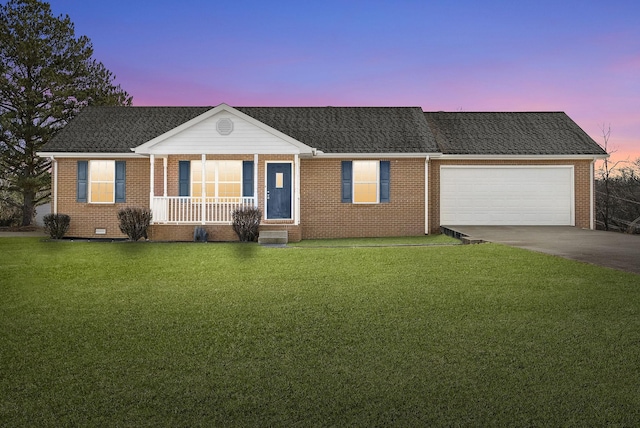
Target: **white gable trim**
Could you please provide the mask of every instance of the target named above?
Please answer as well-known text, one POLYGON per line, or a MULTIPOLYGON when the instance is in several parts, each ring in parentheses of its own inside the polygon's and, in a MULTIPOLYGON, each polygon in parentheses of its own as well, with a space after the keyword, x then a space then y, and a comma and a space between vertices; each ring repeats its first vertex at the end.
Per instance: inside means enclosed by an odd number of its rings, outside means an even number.
MULTIPOLYGON (((292 152, 296 154, 312 154, 315 149, 267 125, 244 113, 226 104, 223 103, 196 117, 169 131, 141 145, 131 149, 134 152, 140 154, 156 154, 155 146, 164 141, 197 124, 222 112, 226 112, 235 116, 282 140, 292 146, 292 152)), ((252 153, 261 153, 260 148, 256 146, 252 153)))

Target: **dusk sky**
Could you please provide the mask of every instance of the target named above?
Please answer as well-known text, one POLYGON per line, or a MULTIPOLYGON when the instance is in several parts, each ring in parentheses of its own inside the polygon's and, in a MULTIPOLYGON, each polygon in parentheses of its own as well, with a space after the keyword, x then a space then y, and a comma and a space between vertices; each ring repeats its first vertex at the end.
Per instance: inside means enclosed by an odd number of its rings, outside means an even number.
POLYGON ((610 148, 617 149, 614 159, 640 157, 640 1, 507 0, 413 1, 242 1, 166 0, 146 1, 125 1, 51 0, 54 15, 67 14, 75 24, 77 35, 86 35, 93 41, 95 57, 117 76, 116 81, 133 96, 135 106, 172 105, 214 106, 224 102, 232 106, 419 106, 428 111, 564 111, 599 143, 603 143, 601 125, 611 126, 610 148))

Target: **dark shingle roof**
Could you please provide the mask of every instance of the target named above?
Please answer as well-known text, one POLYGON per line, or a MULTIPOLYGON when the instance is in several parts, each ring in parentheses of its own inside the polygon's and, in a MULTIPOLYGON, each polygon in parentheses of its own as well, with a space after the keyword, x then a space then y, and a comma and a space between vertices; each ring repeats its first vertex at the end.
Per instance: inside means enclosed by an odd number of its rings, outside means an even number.
POLYGON ((48 152, 87 152, 110 153, 131 153, 130 148, 138 146, 208 111, 212 107, 86 107, 58 133, 54 138, 44 146, 42 150, 48 152))
POLYGON ((564 112, 429 112, 424 115, 443 154, 504 155, 604 155, 605 151, 572 120, 564 112))
POLYGON ((417 107, 237 107, 240 111, 286 134, 307 145, 327 153, 434 153, 439 151, 432 133, 423 118, 421 108, 417 107))
MULTIPOLYGON (((563 112, 496 113, 438 112, 423 113, 419 107, 237 107, 240 111, 273 128, 309 146, 326 153, 433 153, 479 155, 605 155, 605 151, 563 112)), ((87 107, 42 148, 42 152, 72 152, 129 153, 131 149, 151 140, 210 110, 213 107, 87 107)))
MULTIPOLYGON (((239 107, 238 110, 307 145, 327 153, 433 153, 438 151, 435 141, 423 117, 421 108, 415 107, 239 107)), ((208 111, 213 107, 87 107, 55 136, 42 150, 48 152, 76 152, 129 153, 131 148, 138 146, 208 111)))

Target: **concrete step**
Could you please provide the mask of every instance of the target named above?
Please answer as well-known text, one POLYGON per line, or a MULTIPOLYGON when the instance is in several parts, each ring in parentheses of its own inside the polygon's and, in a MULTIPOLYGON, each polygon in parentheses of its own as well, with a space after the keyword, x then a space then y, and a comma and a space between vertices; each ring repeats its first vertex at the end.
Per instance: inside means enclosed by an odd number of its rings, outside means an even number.
POLYGON ((273 230, 271 231, 260 231, 258 239, 259 244, 288 244, 288 231, 284 230, 273 230))

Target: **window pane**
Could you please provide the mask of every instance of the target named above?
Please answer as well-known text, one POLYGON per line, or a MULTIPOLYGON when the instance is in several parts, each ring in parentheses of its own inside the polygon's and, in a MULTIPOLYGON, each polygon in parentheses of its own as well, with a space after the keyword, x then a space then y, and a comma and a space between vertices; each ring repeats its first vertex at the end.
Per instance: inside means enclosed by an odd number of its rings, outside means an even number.
MULTIPOLYGON (((215 182, 215 174, 216 162, 214 161, 206 161, 205 169, 206 167, 205 176, 205 180, 208 182, 215 182)), ((213 194, 209 195, 213 197, 213 194)))
POLYGON ((377 182, 377 169, 378 161, 354 161, 353 164, 354 181, 359 182, 377 182))
POLYGON ((378 203, 378 161, 353 161, 353 203, 378 203))
POLYGON ((218 165, 218 179, 221 181, 226 181, 241 182, 242 166, 242 161, 220 161, 218 165))
POLYGON ((89 162, 89 181, 90 202, 95 203, 114 203, 115 173, 115 161, 111 160, 93 160, 89 162))
POLYGON ((215 182, 211 182, 213 183, 206 183, 205 188, 207 197, 215 197, 215 182))
POLYGON ((192 161, 191 162, 191 178, 192 182, 201 182, 202 180, 202 163, 200 160, 194 161, 196 160, 192 161))
POLYGON ((377 203, 377 183, 356 183, 354 186, 354 202, 359 203, 377 203))
POLYGON ((202 168, 202 161, 192 161, 191 178, 191 188, 193 197, 201 196, 203 185, 206 192, 206 197, 241 197, 241 192, 242 166, 242 161, 223 161, 207 160, 205 163, 205 170, 203 175, 202 168))
POLYGON ((115 167, 115 161, 90 161, 90 181, 114 181, 115 167))
POLYGON ((197 197, 201 196, 202 192, 202 184, 199 182, 193 182, 192 185, 192 196, 197 196, 197 197))
POLYGON ((107 203, 114 202, 114 185, 111 183, 99 183, 91 182, 91 202, 98 203, 107 203))
POLYGON ((220 183, 218 189, 220 197, 241 197, 241 187, 240 183, 220 183))

